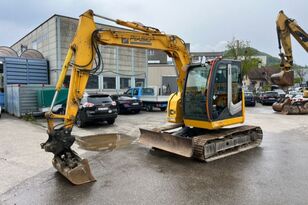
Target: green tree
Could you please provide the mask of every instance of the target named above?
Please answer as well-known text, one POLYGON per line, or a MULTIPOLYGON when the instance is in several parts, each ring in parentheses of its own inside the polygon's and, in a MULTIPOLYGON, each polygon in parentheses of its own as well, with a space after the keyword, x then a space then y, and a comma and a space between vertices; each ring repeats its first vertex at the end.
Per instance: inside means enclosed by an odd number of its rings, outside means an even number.
POLYGON ((230 58, 243 61, 242 62, 242 74, 245 78, 251 69, 256 68, 257 68, 260 63, 261 63, 260 59, 253 57, 253 56, 257 54, 256 50, 250 47, 250 45, 249 41, 239 40, 238 40, 234 38, 232 40, 227 42, 226 49, 227 49, 224 55, 225 58, 230 58))
POLYGON ((298 83, 300 84, 304 82, 304 77, 308 72, 308 68, 307 66, 303 67, 295 64, 293 67, 293 69, 295 73, 296 77, 296 78, 294 79, 298 81, 294 83, 298 83))

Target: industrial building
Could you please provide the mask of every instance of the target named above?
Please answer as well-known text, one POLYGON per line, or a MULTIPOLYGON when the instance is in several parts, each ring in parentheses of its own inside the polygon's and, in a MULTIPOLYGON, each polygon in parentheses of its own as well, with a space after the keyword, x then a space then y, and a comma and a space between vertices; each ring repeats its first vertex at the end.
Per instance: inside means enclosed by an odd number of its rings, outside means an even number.
MULTIPOLYGON (((140 86, 147 86, 147 54, 146 50, 142 49, 129 48, 110 46, 101 46, 101 50, 103 58, 103 72, 98 75, 91 76, 88 83, 87 90, 103 91, 109 93, 118 93, 123 91, 129 87, 140 86)), ((78 23, 78 19, 60 15, 53 15, 21 39, 11 46, 19 55, 25 50, 32 49, 38 50, 49 62, 49 70, 50 84, 55 85, 60 74, 63 63, 68 49, 77 28, 78 23)), ((122 28, 101 24, 97 24, 97 28, 111 29, 116 30, 121 30, 122 28)), ((66 81, 70 78, 67 75, 66 81)))
MULTIPOLYGON (((101 46, 100 44, 103 60, 103 71, 98 75, 90 76, 86 90, 101 91, 108 93, 121 93, 130 87, 143 86, 156 86, 165 90, 168 94, 177 90, 176 82, 177 74, 171 59, 169 59, 165 53, 155 50, 150 50, 112 46, 101 46)), ((60 15, 54 15, 48 19, 15 43, 11 47, 19 55, 27 50, 33 49, 39 51, 49 63, 49 84, 55 85, 60 74, 63 63, 68 49, 77 28, 78 23, 78 19, 60 15)), ((199 60, 201 55, 209 59, 223 54, 221 52, 192 52, 193 61, 199 60)), ((125 29, 113 26, 97 23, 97 28, 120 30, 125 30, 125 29)), ((70 76, 68 75, 65 80, 66 85, 70 76)), ((190 48, 189 42, 186 48, 190 48)))
MULTIPOLYGON (((161 90, 161 94, 169 94, 177 91, 177 85, 176 81, 177 77, 177 72, 173 63, 172 59, 168 59, 168 56, 163 52, 155 50, 148 50, 148 86, 158 86, 161 90)), ((201 59, 204 58, 208 60, 213 59, 216 57, 223 56, 223 52, 190 52, 191 57, 193 63, 200 63, 201 59)), ((186 43, 187 50, 190 50, 190 44, 186 43)))

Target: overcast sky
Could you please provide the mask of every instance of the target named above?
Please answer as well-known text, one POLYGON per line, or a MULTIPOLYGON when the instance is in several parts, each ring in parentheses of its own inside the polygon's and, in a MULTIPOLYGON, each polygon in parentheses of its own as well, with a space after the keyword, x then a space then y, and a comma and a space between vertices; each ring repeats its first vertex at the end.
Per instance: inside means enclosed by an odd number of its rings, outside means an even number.
MULTIPOLYGON (((175 34, 191 44, 191 51, 220 51, 225 49, 226 43, 234 37, 241 40, 246 40, 250 41, 252 47, 278 57, 278 49, 275 22, 279 10, 284 10, 288 17, 298 20, 297 21, 307 33, 308 31, 308 0, 212 0, 154 0, 150 1, 134 0, 1 0, 0 25, 0 45, 10 46, 55 13, 78 18, 80 14, 89 9, 93 9, 95 13, 105 16, 125 20, 141 22, 146 25, 156 27, 165 32, 171 34, 175 34)), ((293 46, 295 63, 303 65, 308 65, 308 57, 306 51, 293 39, 293 46)), ((109 24, 109 22, 98 20, 98 22, 109 24)))

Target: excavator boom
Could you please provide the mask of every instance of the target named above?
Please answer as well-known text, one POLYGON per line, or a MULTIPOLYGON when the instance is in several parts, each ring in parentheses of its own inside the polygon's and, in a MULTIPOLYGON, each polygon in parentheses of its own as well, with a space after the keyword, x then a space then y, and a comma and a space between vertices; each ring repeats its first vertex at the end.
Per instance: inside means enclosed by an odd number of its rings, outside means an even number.
POLYGON ((294 72, 292 69, 293 63, 293 59, 291 39, 291 34, 295 38, 300 45, 308 52, 308 35, 297 23, 294 19, 291 19, 286 16, 283 11, 280 11, 277 18, 276 23, 278 42, 280 52, 279 55, 281 59, 280 68, 281 66, 281 72, 277 74, 274 74, 270 77, 273 83, 282 87, 292 86, 294 82, 294 72), (281 48, 283 48, 284 52, 281 51, 281 48))
MULTIPOLYGON (((281 71, 280 73, 274 74, 271 77, 272 82, 282 87, 286 87, 294 85, 294 71, 292 70, 293 64, 293 57, 291 39, 291 35, 296 39, 299 44, 303 47, 306 52, 308 52, 308 35, 297 23, 294 19, 291 19, 286 16, 283 11, 280 11, 276 22, 278 41, 279 48, 280 52, 279 56, 281 57, 281 64, 280 62, 281 71), (284 52, 280 51, 283 47, 284 52)), ((306 97, 303 101, 295 102, 288 98, 281 98, 279 101, 274 103, 272 107, 274 111, 281 112, 285 114, 308 114, 308 101, 306 97)), ((307 95, 307 91, 303 91, 304 95, 307 95)))
MULTIPOLYGON (((175 60, 176 67, 178 68, 178 78, 177 82, 179 89, 178 93, 173 95, 181 96, 186 70, 185 72, 186 65, 190 63, 190 57, 183 40, 174 35, 169 35, 161 33, 158 29, 144 26, 142 24, 120 20, 115 20, 94 14, 91 9, 80 16, 78 27, 72 42, 68 50, 67 55, 63 64, 60 76, 56 85, 56 90, 50 110, 46 115, 48 126, 48 140, 40 145, 45 151, 54 153, 53 165, 61 174, 74 184, 80 184, 95 181, 88 164, 88 161, 79 157, 71 148, 76 138, 71 135, 72 130, 79 107, 80 101, 83 96, 89 76, 99 69, 102 61, 98 45, 109 45, 138 48, 151 49, 156 49, 164 51, 175 60), (70 81, 68 96, 66 106, 66 111, 64 115, 54 114, 52 110, 58 94, 62 87, 66 75, 70 67, 72 67, 70 81), (109 20, 126 27, 134 29, 134 31, 107 30, 97 29, 94 20, 94 16, 100 17, 109 20), (64 119, 63 126, 55 125, 54 119, 64 119), (98 62, 93 69, 93 62, 97 55, 98 62)), ((171 122, 182 122, 182 118, 181 113, 172 113, 169 118, 171 122)), ((179 102, 180 98, 173 98, 177 101, 170 103, 170 105, 179 106, 179 102)))

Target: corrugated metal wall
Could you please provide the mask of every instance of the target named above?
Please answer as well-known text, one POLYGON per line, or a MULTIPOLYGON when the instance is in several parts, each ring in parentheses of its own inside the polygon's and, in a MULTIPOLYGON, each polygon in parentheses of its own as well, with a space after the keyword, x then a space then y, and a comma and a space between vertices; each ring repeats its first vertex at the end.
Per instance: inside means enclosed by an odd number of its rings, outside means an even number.
POLYGON ((7 112, 18 117, 20 117, 26 114, 31 114, 39 111, 38 103, 37 98, 37 91, 47 87, 48 88, 54 88, 54 86, 50 85, 39 85, 35 84, 35 85, 31 84, 27 85, 13 84, 11 85, 7 85, 6 93, 7 103, 7 112))
POLYGON ((21 58, 5 57, 3 61, 4 67, 4 83, 5 85, 12 84, 48 84, 48 67, 47 60, 41 59, 27 59, 21 58))
POLYGON ((8 90, 8 85, 15 84, 49 84, 48 69, 48 64, 47 60, 43 59, 30 59, 15 57, 0 57, 3 64, 4 80, 4 95, 5 101, 4 99, 5 107, 8 111, 8 107, 11 102, 8 102, 7 94, 12 91, 8 90))
POLYGON ((4 105, 4 93, 1 93, 0 91, 0 105, 3 109, 4 105))

